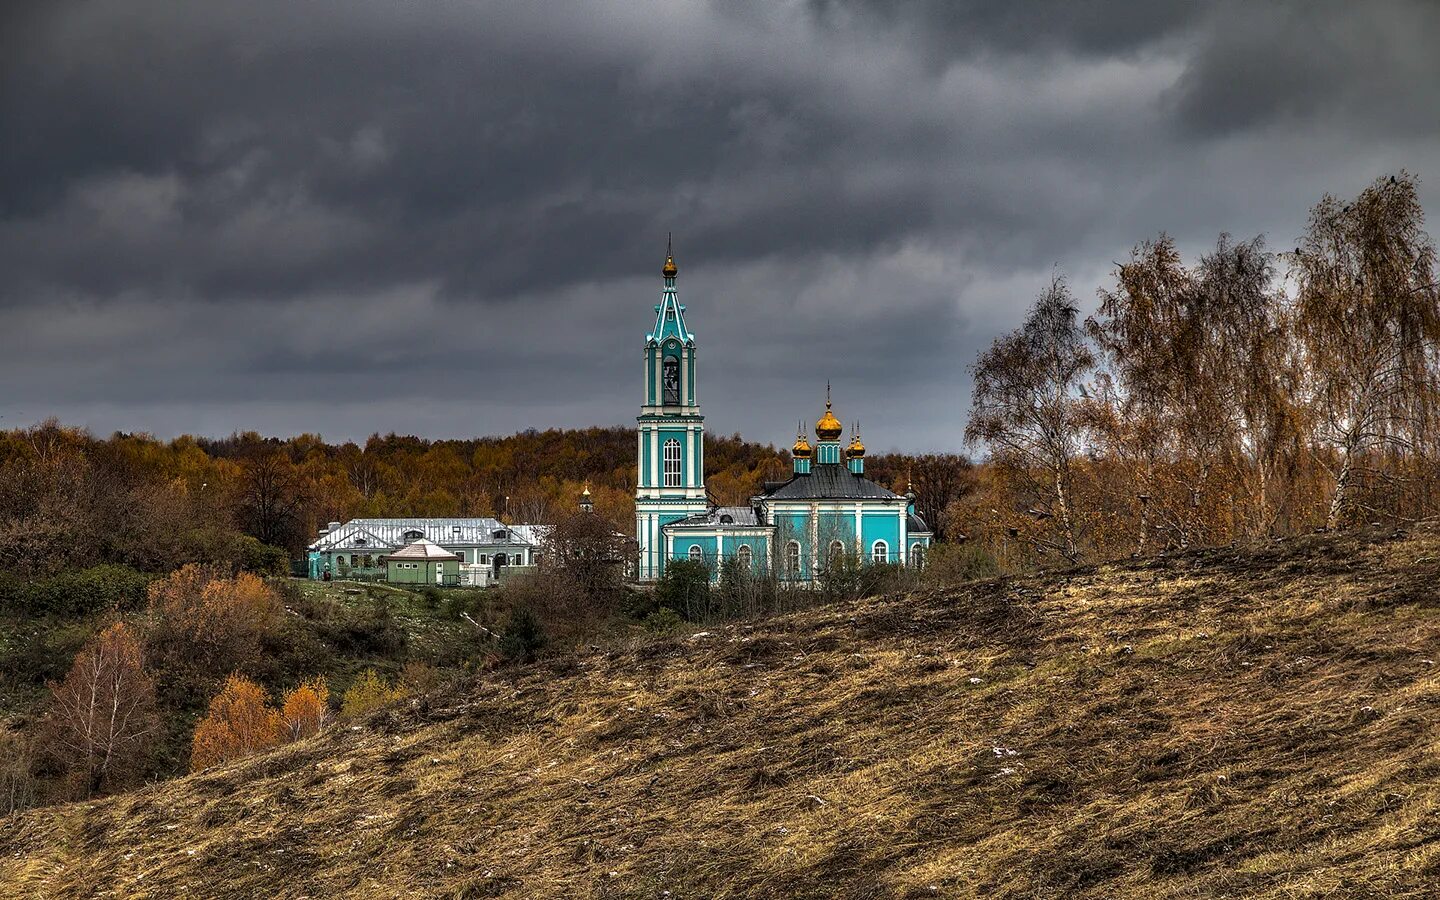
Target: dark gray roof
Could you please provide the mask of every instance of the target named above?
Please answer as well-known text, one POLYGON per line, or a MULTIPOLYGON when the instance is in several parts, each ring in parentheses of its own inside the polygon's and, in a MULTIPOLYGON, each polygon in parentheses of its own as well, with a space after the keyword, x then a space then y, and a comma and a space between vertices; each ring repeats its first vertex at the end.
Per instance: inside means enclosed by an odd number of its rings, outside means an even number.
POLYGON ((758 527, 760 523, 756 511, 750 507, 717 507, 704 513, 669 523, 664 527, 709 527, 713 528, 736 527, 758 527), (731 521, 723 521, 723 517, 728 517, 731 521))
POLYGON ((930 529, 920 517, 913 513, 909 513, 907 519, 907 533, 930 533, 930 529))
POLYGON ((843 464, 826 463, 813 465, 810 475, 797 474, 788 481, 777 485, 773 483, 766 483, 766 499, 773 500, 808 499, 896 499, 900 496, 876 483, 850 472, 843 464))

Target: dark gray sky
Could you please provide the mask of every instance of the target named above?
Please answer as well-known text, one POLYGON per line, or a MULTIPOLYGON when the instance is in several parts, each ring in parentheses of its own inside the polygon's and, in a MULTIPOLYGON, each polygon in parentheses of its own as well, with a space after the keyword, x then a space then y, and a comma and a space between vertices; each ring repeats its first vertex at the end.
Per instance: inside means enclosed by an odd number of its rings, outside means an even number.
POLYGON ((633 421, 640 399, 640 347, 658 297, 666 231, 674 231, 682 297, 701 346, 701 401, 711 430, 782 443, 820 414, 827 377, 843 420, 859 419, 873 450, 958 448, 975 352, 1017 321, 1057 266, 1086 306, 1131 245, 1166 229, 1193 255, 1225 231, 1291 248, 1309 207, 1325 192, 1351 196, 1377 176, 1405 168, 1420 175, 1426 208, 1440 211, 1440 2, 1164 3, 1147 0, 1012 2, 483 2, 10 0, 0 31, 0 428, 53 416, 100 431, 318 433, 337 440, 393 430, 437 437, 633 421))

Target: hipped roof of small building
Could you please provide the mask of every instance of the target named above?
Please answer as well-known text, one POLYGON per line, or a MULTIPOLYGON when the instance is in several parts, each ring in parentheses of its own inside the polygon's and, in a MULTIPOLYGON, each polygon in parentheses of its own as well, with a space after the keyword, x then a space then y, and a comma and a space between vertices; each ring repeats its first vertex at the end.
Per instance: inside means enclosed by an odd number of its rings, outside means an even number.
POLYGON ((385 560, 459 561, 459 556, 428 540, 420 539, 409 544, 399 550, 384 557, 385 560))

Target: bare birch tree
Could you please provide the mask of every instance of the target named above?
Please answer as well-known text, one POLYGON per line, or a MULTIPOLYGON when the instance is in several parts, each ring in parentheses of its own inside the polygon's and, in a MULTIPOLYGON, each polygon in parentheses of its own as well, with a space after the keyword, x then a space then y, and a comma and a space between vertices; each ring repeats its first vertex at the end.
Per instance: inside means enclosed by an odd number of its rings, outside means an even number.
POLYGON ((1417 454, 1427 449, 1435 434, 1434 404, 1440 392, 1436 355, 1440 337, 1440 295, 1435 280, 1435 247, 1426 233, 1414 176, 1404 173, 1376 181, 1348 205, 1328 195, 1312 210, 1306 231, 1292 258, 1297 285, 1296 328, 1305 356, 1311 390, 1308 399, 1318 460, 1330 470, 1333 482, 1324 522, 1329 531, 1340 526, 1353 501, 1357 478, 1386 474, 1369 464, 1371 453, 1417 454))
POLYGON ((1011 468, 1050 509, 1037 512, 1054 525, 1052 538, 1037 538, 1038 543, 1056 550, 1073 562, 1079 557, 1076 516, 1073 505, 1072 464, 1081 447, 1082 433, 1078 397, 1085 378, 1094 366, 1094 356, 1078 321, 1078 310, 1062 277, 1057 275, 1041 293, 1021 329, 996 340, 978 359, 973 369, 974 381, 970 419, 965 432, 967 442, 987 444, 996 463, 1011 468))
POLYGON ((54 751, 85 786, 86 797, 101 792, 135 767, 142 758, 156 726, 153 680, 145 673, 141 641, 127 625, 117 621, 78 652, 71 669, 62 683, 53 687, 53 706, 49 717, 54 751))

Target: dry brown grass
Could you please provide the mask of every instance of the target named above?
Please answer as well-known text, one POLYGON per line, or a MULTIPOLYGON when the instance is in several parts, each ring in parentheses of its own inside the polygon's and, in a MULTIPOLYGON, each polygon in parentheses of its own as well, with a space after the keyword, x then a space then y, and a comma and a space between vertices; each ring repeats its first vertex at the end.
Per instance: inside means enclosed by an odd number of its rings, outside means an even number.
POLYGON ((259 757, 101 802, 43 809, 0 823, 0 893, 16 896, 551 897, 1225 897, 1431 896, 1440 866, 1440 669, 1440 536, 1428 533, 1397 540, 1381 533, 1292 540, 1243 552, 1223 550, 855 603, 550 663, 479 679, 419 707, 375 714, 357 731, 342 729, 259 757))

